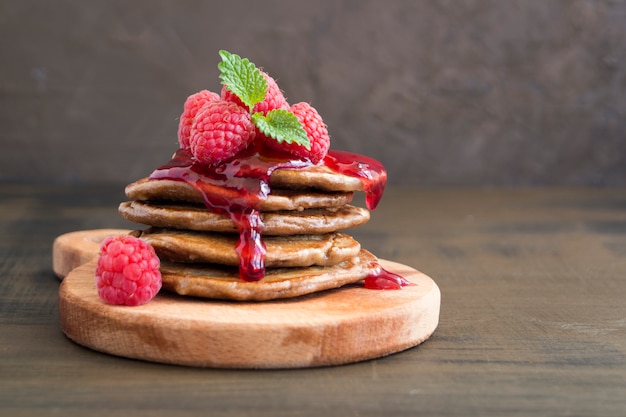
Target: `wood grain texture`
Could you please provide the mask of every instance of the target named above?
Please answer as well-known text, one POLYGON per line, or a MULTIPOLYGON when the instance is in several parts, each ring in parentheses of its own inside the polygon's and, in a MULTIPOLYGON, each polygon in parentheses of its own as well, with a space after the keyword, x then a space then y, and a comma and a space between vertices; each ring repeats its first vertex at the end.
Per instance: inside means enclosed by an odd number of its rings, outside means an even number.
POLYGON ((435 333, 420 346, 386 357, 343 366, 288 370, 246 370, 180 367, 104 355, 71 342, 61 331, 57 296, 60 282, 52 271, 51 247, 55 236, 75 230, 103 228, 133 228, 115 212, 125 184, 62 187, 0 184, 0 415, 129 416, 371 416, 390 415, 483 416, 622 416, 626 407, 626 306, 624 302, 626 265, 626 189, 596 188, 502 189, 388 189, 369 223, 350 232, 369 250, 383 258, 415 267, 435 279, 442 293, 440 322, 435 333))
POLYGON ((93 259, 98 254, 100 246, 103 240, 110 236, 117 235, 127 234, 132 231, 128 229, 94 229, 90 230, 75 231, 63 234, 55 238, 52 249, 52 267, 55 274, 61 279, 78 266, 82 265, 93 259))
POLYGON ((375 291, 354 285, 288 300, 260 302, 234 302, 183 297, 163 292, 147 304, 132 308, 108 305, 99 300, 94 280, 95 265, 94 260, 74 270, 64 278, 59 291, 59 308, 62 329, 69 338, 80 344, 102 352, 136 359, 190 366, 230 368, 296 368, 344 364, 385 356, 420 344, 432 334, 439 322, 440 292, 433 280, 412 268, 392 262, 382 261, 383 267, 401 275, 415 284, 396 291, 375 291))

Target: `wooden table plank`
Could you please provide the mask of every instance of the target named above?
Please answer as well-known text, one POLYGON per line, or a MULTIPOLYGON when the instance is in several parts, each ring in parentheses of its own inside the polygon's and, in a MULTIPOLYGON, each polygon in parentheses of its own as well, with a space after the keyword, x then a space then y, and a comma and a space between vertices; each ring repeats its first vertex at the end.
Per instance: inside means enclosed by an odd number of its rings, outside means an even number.
POLYGON ((63 336, 58 323, 56 292, 59 284, 51 269, 51 243, 56 235, 75 230, 108 227, 133 227, 116 215, 116 205, 123 197, 122 186, 83 187, 0 185, 0 415, 181 415, 298 415, 417 415, 532 415, 536 416, 623 415, 626 408, 626 282, 626 189, 389 189, 369 224, 350 232, 376 255, 421 269, 436 281, 442 292, 441 320, 437 331, 425 344, 396 355, 346 366, 302 370, 252 371, 186 368, 130 360, 97 353, 74 344, 63 336))

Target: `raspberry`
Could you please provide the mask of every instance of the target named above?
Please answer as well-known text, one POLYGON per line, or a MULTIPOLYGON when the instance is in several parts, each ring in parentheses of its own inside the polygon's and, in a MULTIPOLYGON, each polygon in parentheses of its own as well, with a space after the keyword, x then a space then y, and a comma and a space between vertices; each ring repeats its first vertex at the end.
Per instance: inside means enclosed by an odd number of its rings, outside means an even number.
POLYGON ((190 148, 191 152, 197 161, 206 164, 216 164, 233 156, 248 146, 255 139, 255 128, 247 109, 229 101, 220 100, 206 104, 197 114, 191 127, 190 148))
POLYGON ((127 235, 106 238, 102 244, 96 270, 96 284, 100 298, 109 304, 135 306, 147 303, 157 294, 163 284, 159 268, 160 262, 153 248, 141 239, 127 235))
MULTIPOLYGON (((261 73, 264 77, 267 83, 267 89, 265 99, 254 106, 251 113, 262 112, 265 116, 270 110, 279 109, 288 109, 289 105, 282 92, 274 79, 262 70, 261 73)), ((221 98, 224 100, 233 102, 245 108, 247 108, 243 102, 233 93, 224 86, 223 85, 221 92, 221 98)))
POLYGON ((298 119, 302 124, 305 131, 310 142, 310 151, 303 146, 296 143, 280 143, 272 139, 266 140, 266 144, 272 148, 290 153, 300 158, 306 158, 315 164, 319 163, 326 155, 330 146, 330 138, 327 128, 318 112, 306 102, 301 102, 293 105, 289 109, 298 119))
POLYGON ((183 112, 180 118, 178 130, 178 138, 181 148, 189 149, 190 129, 194 118, 197 113, 206 103, 219 100, 220 96, 216 93, 205 90, 202 90, 188 97, 185 102, 183 112))

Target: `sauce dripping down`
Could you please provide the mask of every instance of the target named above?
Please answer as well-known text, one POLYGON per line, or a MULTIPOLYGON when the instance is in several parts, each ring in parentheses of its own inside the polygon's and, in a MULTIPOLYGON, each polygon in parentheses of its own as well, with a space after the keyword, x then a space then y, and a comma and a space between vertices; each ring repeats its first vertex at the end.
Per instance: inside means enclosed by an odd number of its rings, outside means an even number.
POLYGON ((342 174, 360 179, 366 196, 366 204, 368 209, 373 210, 376 208, 383 194, 387 179, 387 173, 381 163, 374 159, 358 154, 342 151, 338 151, 330 150, 323 161, 324 165, 336 172, 342 174))
POLYGON ((240 259, 239 270, 241 279, 248 281, 259 281, 265 276, 265 260, 266 249, 262 239, 263 224, 260 211, 260 204, 270 192, 269 179, 274 170, 280 168, 301 168, 312 164, 306 161, 286 159, 277 153, 266 150, 262 152, 256 147, 251 146, 240 153, 234 158, 213 166, 197 163, 188 151, 180 148, 169 163, 157 169, 150 175, 150 179, 165 179, 183 181, 193 186, 201 195, 205 204, 211 211, 229 216, 238 229, 239 239, 236 249, 240 259))
MULTIPOLYGON (((229 216, 237 227, 240 236, 236 249, 240 260, 239 269, 240 279, 248 281, 259 281, 264 277, 266 249, 262 239, 263 224, 260 211, 260 205, 267 197, 270 192, 269 181, 272 172, 277 169, 298 169, 312 166, 311 161, 290 158, 282 153, 253 145, 241 152, 237 156, 217 165, 204 165, 196 162, 189 152, 183 149, 177 151, 170 162, 156 169, 150 176, 151 180, 165 179, 185 182, 194 187, 202 196, 205 206, 211 211, 229 216)), ((382 197, 387 178, 385 169, 378 161, 364 156, 347 152, 330 150, 322 163, 335 172, 358 178, 363 185, 368 209, 374 210, 382 197)), ((410 285, 409 281, 380 267, 365 279, 365 287, 375 289, 399 289, 403 286, 410 285)))

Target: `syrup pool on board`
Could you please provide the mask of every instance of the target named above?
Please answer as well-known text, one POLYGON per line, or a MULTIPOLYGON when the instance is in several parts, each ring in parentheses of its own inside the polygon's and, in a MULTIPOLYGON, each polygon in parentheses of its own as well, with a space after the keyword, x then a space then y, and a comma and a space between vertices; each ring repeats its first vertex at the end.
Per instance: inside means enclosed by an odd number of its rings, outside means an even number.
MULTIPOLYGON (((260 203, 270 194, 269 179, 275 169, 301 169, 314 165, 308 160, 290 159, 282 153, 257 146, 251 146, 229 160, 216 165, 206 165, 196 162, 187 150, 179 149, 170 162, 156 169, 150 176, 151 180, 165 179, 185 182, 194 187, 201 195, 206 206, 212 211, 229 216, 237 226, 240 238, 236 248, 240 261, 239 270, 241 279, 248 281, 258 281, 264 277, 266 249, 262 239, 263 224, 260 211, 260 203)), ((366 204, 369 210, 374 210, 382 197, 387 177, 384 167, 376 160, 360 155, 347 152, 330 150, 322 163, 335 172, 361 179, 366 197, 366 204)), ((376 289, 398 289, 410 283, 403 278, 380 267, 365 279, 365 287, 376 289)))

